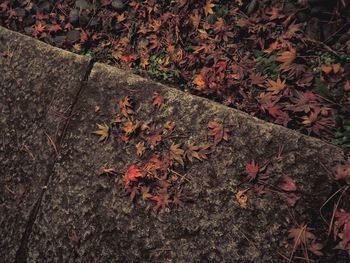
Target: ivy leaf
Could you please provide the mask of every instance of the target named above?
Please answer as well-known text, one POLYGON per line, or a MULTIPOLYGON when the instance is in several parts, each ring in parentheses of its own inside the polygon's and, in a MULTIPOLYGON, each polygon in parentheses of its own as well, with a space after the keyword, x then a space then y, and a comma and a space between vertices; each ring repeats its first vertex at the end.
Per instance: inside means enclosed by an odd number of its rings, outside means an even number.
POLYGON ((99 130, 94 131, 93 133, 99 135, 100 135, 99 141, 101 142, 107 140, 109 137, 109 132, 110 130, 108 125, 104 124, 97 124, 97 125, 99 129, 99 130))

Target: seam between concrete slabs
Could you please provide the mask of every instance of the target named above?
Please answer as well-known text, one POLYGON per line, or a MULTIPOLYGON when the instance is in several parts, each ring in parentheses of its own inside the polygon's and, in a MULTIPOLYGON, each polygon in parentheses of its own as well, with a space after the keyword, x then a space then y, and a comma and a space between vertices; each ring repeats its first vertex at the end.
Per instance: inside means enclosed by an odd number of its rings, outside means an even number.
POLYGON ((30 213, 30 215, 25 228, 25 231, 22 236, 21 240, 20 245, 16 253, 15 263, 23 263, 27 262, 27 244, 30 236, 32 232, 32 228, 35 222, 38 213, 41 206, 42 199, 45 193, 51 177, 52 176, 54 167, 58 160, 58 155, 60 152, 60 147, 62 144, 69 129, 69 125, 71 117, 74 112, 75 107, 87 83, 93 67, 96 60, 91 59, 88 64, 83 77, 80 81, 79 88, 73 99, 70 109, 67 114, 65 114, 66 121, 64 123, 63 127, 60 129, 61 133, 57 140, 57 153, 53 152, 50 156, 53 160, 49 165, 47 174, 44 180, 43 187, 39 196, 35 203, 33 208, 30 213))

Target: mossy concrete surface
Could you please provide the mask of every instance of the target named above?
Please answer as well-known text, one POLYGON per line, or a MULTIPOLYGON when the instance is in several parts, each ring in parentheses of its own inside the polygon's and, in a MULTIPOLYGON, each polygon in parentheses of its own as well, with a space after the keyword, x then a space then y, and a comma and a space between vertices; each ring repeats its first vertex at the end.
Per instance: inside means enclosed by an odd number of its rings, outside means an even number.
POLYGON ((62 262, 253 262, 282 262, 278 253, 289 253, 281 248, 292 222, 285 200, 276 194, 267 194, 261 198, 254 195, 252 190, 248 194, 248 209, 241 209, 235 198, 235 193, 242 188, 241 184, 245 176, 245 165, 252 160, 262 163, 267 160, 272 161, 267 170, 272 184, 280 179, 282 175, 288 175, 296 181, 301 198, 296 210, 306 218, 316 213, 331 191, 331 179, 322 166, 330 168, 343 158, 339 148, 284 128, 258 120, 246 114, 150 81, 110 66, 95 63, 86 88, 77 105, 77 114, 73 116, 71 128, 67 136, 60 162, 55 165, 54 174, 46 192, 29 244, 29 262, 39 262, 43 260, 62 262), (145 210, 146 205, 140 200, 133 203, 117 189, 114 177, 98 175, 98 168, 107 163, 119 170, 136 162, 137 158, 134 148, 112 140, 99 144, 97 136, 91 133, 98 123, 109 123, 117 108, 117 101, 128 95, 134 100, 138 119, 163 125, 168 120, 177 122, 175 143, 193 142, 197 144, 207 141, 207 123, 212 120, 225 123, 232 131, 227 142, 220 143, 208 161, 196 162, 182 172, 191 179, 191 183, 185 183, 183 188, 193 194, 193 201, 180 209, 173 208, 160 214, 145 210), (151 102, 155 92, 165 97, 165 103, 156 111, 151 102), (100 112, 95 112, 96 106, 100 106, 100 112))
POLYGON ((343 158, 342 149, 282 127, 264 122, 244 113, 221 105, 142 78, 110 66, 96 63, 79 96, 77 95, 88 61, 80 57, 53 48, 0 28, 1 128, 1 205, 0 209, 1 235, 1 259, 12 263, 14 254, 19 245, 26 223, 31 227, 27 232, 28 239, 22 246, 22 261, 31 262, 272 262, 283 262, 279 253, 288 255, 290 251, 285 245, 286 232, 293 224, 291 209, 280 195, 269 192, 261 197, 256 196, 252 190, 248 191, 248 209, 241 209, 235 197, 235 193, 250 186, 242 183, 245 177, 245 165, 253 160, 261 164, 269 162, 266 171, 271 185, 276 185, 284 174, 296 181, 300 198, 294 211, 300 223, 319 214, 319 209, 331 192, 332 179, 328 171, 343 158), (151 209, 147 210, 144 201, 138 199, 133 203, 116 186, 115 180, 119 175, 107 176, 98 174, 99 167, 107 163, 121 171, 127 166, 135 163, 138 159, 134 147, 112 138, 102 144, 93 132, 97 123, 109 123, 117 110, 117 101, 129 95, 135 101, 135 111, 139 120, 161 125, 168 121, 176 121, 176 127, 172 141, 184 144, 190 142, 200 144, 207 141, 207 123, 213 120, 224 124, 230 130, 229 141, 221 142, 206 161, 199 161, 178 170, 191 181, 184 181, 182 188, 192 195, 192 201, 177 209, 173 207, 157 214, 151 209), (45 187, 37 216, 30 221, 28 217, 43 187, 45 187), (165 103, 157 110, 151 103, 155 92, 165 97, 165 103), (61 137, 57 153, 51 141, 61 137), (7 56, 8 45, 15 51, 13 56, 7 56), (16 193, 25 189, 25 194, 17 197, 16 193), (21 44, 25 49, 13 49, 21 44), (73 111, 68 110, 74 104, 73 111), (43 184, 43 178, 49 180, 43 184))
POLYGON ((90 62, 86 59, 42 43, 0 27, 0 262, 13 262, 16 251, 18 250, 33 208, 46 184, 46 179, 53 165, 59 145, 59 141, 76 94, 80 88, 82 79, 90 62))

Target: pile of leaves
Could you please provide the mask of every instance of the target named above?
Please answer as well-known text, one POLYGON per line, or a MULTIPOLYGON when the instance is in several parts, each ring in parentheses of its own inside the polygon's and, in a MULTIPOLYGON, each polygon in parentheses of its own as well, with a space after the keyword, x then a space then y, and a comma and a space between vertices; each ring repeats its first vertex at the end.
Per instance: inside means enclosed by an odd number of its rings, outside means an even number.
POLYGON ((311 16, 315 7, 307 1, 298 1, 290 11, 282 1, 272 1, 272 5, 260 4, 256 1, 198 0, 163 1, 155 0, 59 0, 15 1, 5 0, 0 3, 0 24, 60 47, 100 59, 109 63, 129 68, 175 85, 200 95, 205 96, 258 117, 320 138, 349 146, 349 121, 346 117, 350 107, 350 39, 345 38, 349 31, 349 4, 343 0, 333 1, 320 19, 313 17, 306 22, 300 22, 300 12, 311 16), (332 25, 336 28, 321 42, 316 33, 317 28, 310 26, 318 21, 332 25))
MULTIPOLYGON (((175 133, 176 123, 168 120, 165 124, 161 124, 156 121, 151 123, 139 120, 137 114, 134 110, 135 106, 132 99, 128 96, 121 99, 118 103, 118 111, 109 124, 97 124, 98 128, 94 133, 100 136, 98 141, 102 142, 106 141, 111 137, 116 141, 124 143, 127 148, 132 147, 134 156, 137 156, 133 162, 123 169, 119 170, 107 164, 102 165, 99 170, 99 175, 118 175, 117 182, 133 202, 138 196, 145 202, 151 201, 155 202, 155 211, 164 211, 169 205, 182 206, 183 202, 190 200, 190 195, 183 192, 182 185, 191 180, 184 173, 193 162, 206 160, 215 149, 216 145, 223 140, 228 140, 228 130, 221 124, 215 121, 208 122, 208 141, 197 145, 193 142, 181 143, 181 136, 175 133)), ((152 101, 155 111, 164 103, 164 97, 159 94, 154 94, 152 101)), ((149 204, 146 209, 150 208, 149 204)))

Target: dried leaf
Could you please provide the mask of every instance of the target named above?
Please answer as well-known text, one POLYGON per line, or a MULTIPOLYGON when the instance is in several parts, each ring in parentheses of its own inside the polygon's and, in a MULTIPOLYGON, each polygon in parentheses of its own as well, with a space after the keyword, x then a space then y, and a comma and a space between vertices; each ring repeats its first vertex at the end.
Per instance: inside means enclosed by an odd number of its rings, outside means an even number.
POLYGON ((97 125, 99 129, 99 130, 92 132, 95 134, 100 135, 99 141, 101 142, 107 140, 109 137, 109 132, 110 130, 108 125, 104 124, 97 124, 97 125))
POLYGON ((221 124, 215 121, 209 121, 208 126, 209 130, 208 132, 208 136, 213 136, 214 138, 214 144, 216 145, 222 141, 223 140, 228 141, 228 133, 226 128, 221 124))
POLYGON ((214 14, 214 12, 212 8, 216 5, 210 2, 212 1, 207 1, 205 6, 204 7, 204 11, 206 16, 208 16, 210 14, 214 14))
POLYGON ((246 194, 244 193, 248 190, 241 190, 237 192, 235 196, 237 201, 238 201, 239 204, 242 209, 246 209, 247 207, 248 198, 246 194))
POLYGON ((170 148, 170 154, 171 158, 177 161, 177 162, 183 166, 184 166, 183 156, 185 151, 180 148, 180 144, 175 144, 173 143, 170 148))

